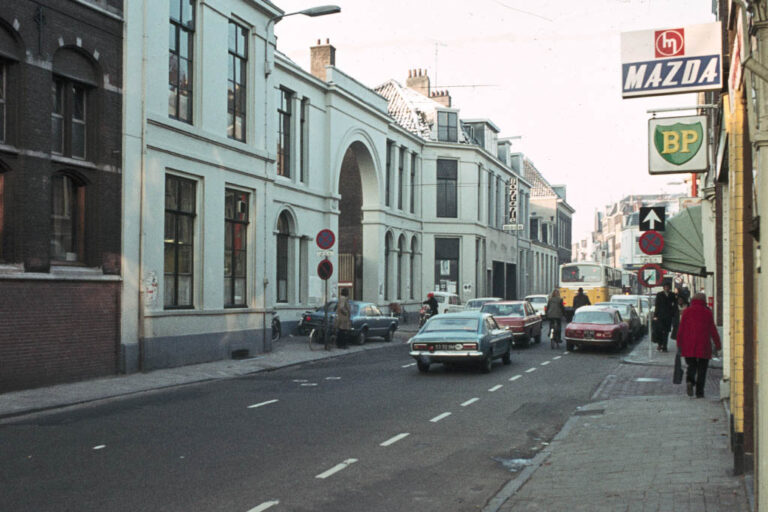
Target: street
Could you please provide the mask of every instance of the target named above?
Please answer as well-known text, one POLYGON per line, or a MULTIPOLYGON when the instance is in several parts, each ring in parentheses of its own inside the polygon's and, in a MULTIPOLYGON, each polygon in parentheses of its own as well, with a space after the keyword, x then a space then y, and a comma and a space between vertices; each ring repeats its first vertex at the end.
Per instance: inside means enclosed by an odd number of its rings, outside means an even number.
POLYGON ((428 374, 420 374, 408 354, 402 332, 395 342, 382 348, 233 379, 149 393, 75 410, 16 419, 0 426, 1 482, 0 509, 17 511, 120 510, 305 511, 480 510, 521 467, 550 441, 577 407, 588 403, 608 374, 615 374, 622 354, 597 350, 569 353, 563 349, 551 351, 547 338, 539 345, 514 350, 511 365, 505 366, 498 360, 488 376, 471 367, 449 370, 434 364, 428 374))

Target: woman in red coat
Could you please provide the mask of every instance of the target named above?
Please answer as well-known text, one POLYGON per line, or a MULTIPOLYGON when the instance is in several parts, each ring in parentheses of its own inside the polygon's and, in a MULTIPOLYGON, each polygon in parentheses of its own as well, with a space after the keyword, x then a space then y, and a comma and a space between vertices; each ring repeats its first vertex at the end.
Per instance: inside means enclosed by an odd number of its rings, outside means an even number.
POLYGON ((689 396, 693 396, 694 385, 697 398, 703 398, 706 376, 709 360, 712 356, 712 341, 715 346, 715 356, 721 348, 721 341, 713 318, 713 314, 705 304, 706 296, 702 293, 698 293, 693 296, 691 304, 683 313, 678 330, 677 341, 681 356, 685 358, 687 365, 687 392, 689 396))

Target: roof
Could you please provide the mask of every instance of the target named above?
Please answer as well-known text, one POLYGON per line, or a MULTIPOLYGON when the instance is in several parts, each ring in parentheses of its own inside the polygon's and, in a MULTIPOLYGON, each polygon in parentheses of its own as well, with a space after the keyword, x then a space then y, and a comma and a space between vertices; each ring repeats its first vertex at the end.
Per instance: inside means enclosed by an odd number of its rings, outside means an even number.
POLYGON ((531 195, 533 197, 548 198, 550 197, 555 198, 559 197, 550 184, 536 168, 532 162, 528 158, 524 158, 524 178, 532 184, 531 195))

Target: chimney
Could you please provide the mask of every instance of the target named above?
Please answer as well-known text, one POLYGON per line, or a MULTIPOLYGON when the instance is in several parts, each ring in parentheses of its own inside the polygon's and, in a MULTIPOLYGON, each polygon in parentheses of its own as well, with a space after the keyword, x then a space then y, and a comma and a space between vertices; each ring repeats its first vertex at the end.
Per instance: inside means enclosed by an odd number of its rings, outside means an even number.
POLYGON ((451 98, 449 92, 446 90, 442 90, 440 91, 435 91, 431 93, 430 98, 439 103, 443 106, 447 108, 451 108, 451 98))
POLYGON ((317 40, 317 45, 310 48, 311 54, 311 74, 321 80, 326 81, 326 65, 335 66, 335 54, 336 50, 334 46, 330 45, 328 38, 323 46, 320 39, 317 40))
POLYGON ((419 69, 417 70, 409 70, 409 75, 406 82, 406 86, 425 96, 430 97, 430 83, 427 75, 427 71, 419 69))

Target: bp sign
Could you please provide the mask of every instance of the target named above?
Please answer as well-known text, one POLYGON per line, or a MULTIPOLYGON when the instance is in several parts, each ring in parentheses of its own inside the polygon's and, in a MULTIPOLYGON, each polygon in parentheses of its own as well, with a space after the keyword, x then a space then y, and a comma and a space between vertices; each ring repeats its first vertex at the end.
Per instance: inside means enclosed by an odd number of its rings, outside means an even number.
POLYGON ((706 116, 689 116, 685 117, 657 118, 649 119, 649 174, 661 174, 706 172, 708 168, 708 141, 707 120, 706 116))

